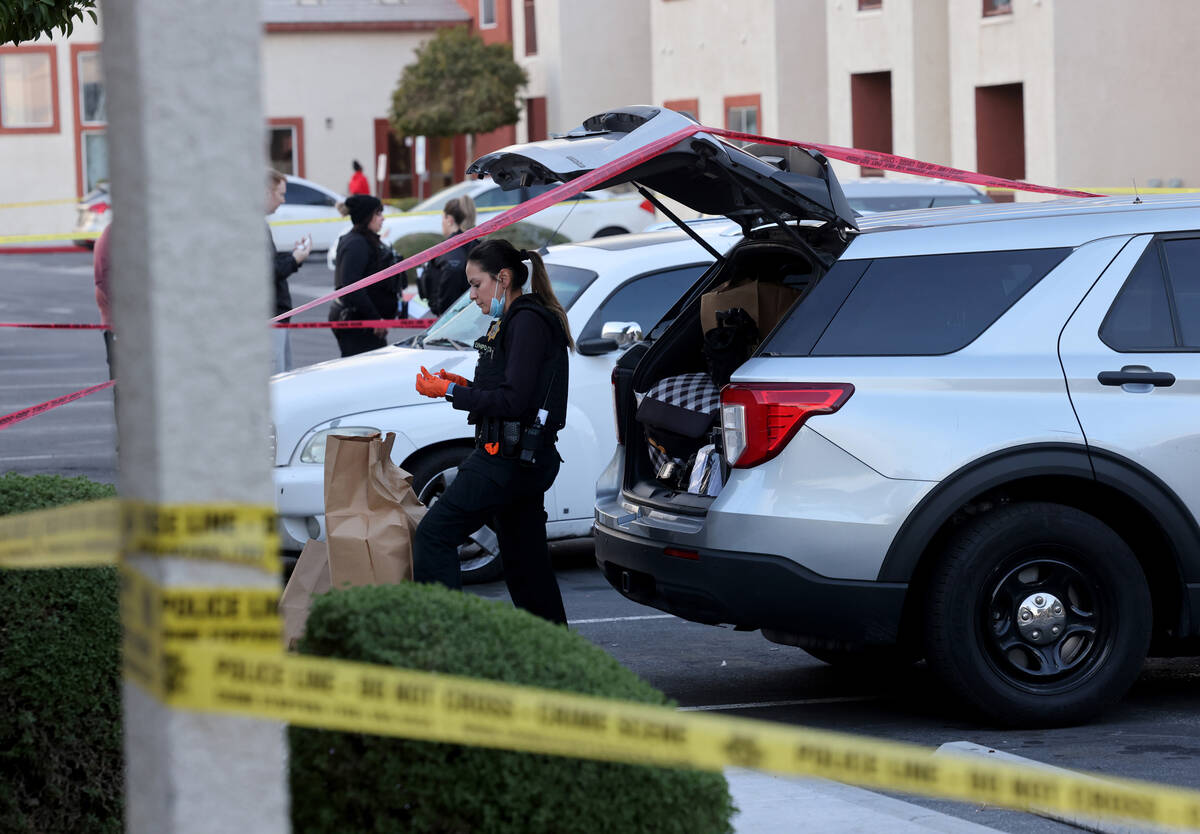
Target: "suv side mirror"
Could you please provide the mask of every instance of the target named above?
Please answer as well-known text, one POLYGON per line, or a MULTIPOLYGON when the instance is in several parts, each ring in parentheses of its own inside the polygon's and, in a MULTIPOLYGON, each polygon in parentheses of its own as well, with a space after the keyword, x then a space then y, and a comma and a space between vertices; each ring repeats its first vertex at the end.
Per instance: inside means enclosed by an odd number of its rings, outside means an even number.
POLYGON ((602 327, 600 337, 595 337, 579 340, 576 344, 577 352, 583 355, 599 355, 622 349, 642 339, 642 333, 640 325, 636 322, 606 322, 602 327))
POLYGON ((636 322, 605 322, 601 329, 601 338, 615 341, 619 348, 627 347, 635 342, 642 340, 643 334, 640 324, 636 322))

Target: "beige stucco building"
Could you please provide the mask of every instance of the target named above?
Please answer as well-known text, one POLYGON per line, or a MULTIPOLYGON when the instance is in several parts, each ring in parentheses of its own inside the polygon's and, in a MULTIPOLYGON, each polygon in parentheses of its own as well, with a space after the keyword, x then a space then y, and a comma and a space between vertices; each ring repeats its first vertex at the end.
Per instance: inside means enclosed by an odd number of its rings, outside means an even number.
POLYGON ((607 0, 603 3, 572 0, 519 0, 515 5, 522 9, 521 25, 513 26, 513 54, 529 75, 526 115, 517 126, 516 136, 520 142, 571 129, 588 117, 620 104, 652 103, 650 10, 659 0, 607 0))
POLYGON ((75 214, 75 198, 108 177, 104 93, 99 59, 100 27, 87 18, 76 24, 71 39, 42 39, 30 44, 0 46, 0 236, 69 231, 75 214))

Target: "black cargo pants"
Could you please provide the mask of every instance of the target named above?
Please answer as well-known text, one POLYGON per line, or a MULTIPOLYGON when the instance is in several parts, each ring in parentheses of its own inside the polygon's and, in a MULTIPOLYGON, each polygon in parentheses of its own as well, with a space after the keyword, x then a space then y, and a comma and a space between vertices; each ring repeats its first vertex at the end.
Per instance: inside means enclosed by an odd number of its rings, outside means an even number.
POLYGON ((416 532, 414 543, 414 580, 420 582, 437 582, 457 590, 461 585, 458 549, 477 528, 489 523, 497 534, 506 584, 515 605, 552 622, 566 624, 565 611, 546 542, 544 495, 557 475, 561 463, 552 448, 541 454, 546 459, 533 466, 523 466, 516 460, 490 456, 477 448, 460 466, 457 476, 425 515, 416 532))

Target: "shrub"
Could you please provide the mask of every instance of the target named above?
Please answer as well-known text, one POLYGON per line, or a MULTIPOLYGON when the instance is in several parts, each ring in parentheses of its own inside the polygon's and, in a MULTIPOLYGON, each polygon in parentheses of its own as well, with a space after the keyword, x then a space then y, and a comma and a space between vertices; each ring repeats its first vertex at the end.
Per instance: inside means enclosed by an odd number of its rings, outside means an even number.
MULTIPOLYGON (((0 773, 0 831, 13 833, 61 831, 112 832, 122 831, 123 769, 121 722, 120 645, 117 573, 109 567, 39 570, 0 570, 0 773)), ((0 515, 112 496, 113 487, 83 477, 0 475, 0 515)))
MULTIPOLYGON (((548 228, 529 223, 516 223, 484 238, 505 238, 518 249, 537 249, 545 245, 553 245, 570 242, 569 238, 548 228)), ((402 259, 425 250, 443 240, 443 236, 432 233, 414 233, 399 237, 393 243, 393 249, 402 259)))
MULTIPOLYGON (((293 727, 290 731, 292 819, 296 834, 319 832, 671 832, 729 832, 733 807, 721 774, 602 762, 293 727)), ((315 599, 300 650, 304 653, 517 683, 654 704, 671 703, 661 694, 582 637, 510 606, 438 587, 407 584, 335 591, 315 599)))

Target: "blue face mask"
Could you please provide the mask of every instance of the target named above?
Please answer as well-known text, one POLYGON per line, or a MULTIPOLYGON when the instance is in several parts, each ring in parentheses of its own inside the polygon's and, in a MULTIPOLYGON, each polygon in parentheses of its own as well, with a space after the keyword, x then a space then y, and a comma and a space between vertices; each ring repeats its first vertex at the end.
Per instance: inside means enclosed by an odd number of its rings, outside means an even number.
POLYGON ((490 300, 489 315, 494 318, 499 318, 502 314, 504 307, 504 301, 499 297, 495 296, 490 300))

